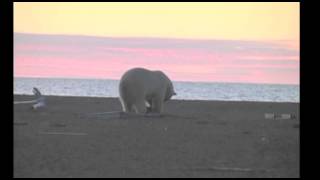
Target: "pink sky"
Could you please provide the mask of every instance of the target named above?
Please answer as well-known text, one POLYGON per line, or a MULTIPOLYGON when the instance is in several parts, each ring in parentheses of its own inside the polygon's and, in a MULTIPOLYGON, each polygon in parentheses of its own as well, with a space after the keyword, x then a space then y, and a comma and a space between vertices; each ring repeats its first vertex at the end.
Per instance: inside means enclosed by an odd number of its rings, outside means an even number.
POLYGON ((174 81, 192 81, 225 82, 262 83, 289 84, 299 84, 299 50, 297 45, 293 45, 290 41, 262 42, 256 41, 204 40, 169 39, 153 38, 117 38, 63 35, 47 35, 14 33, 14 77, 53 77, 86 78, 119 79, 124 72, 129 69, 135 67, 142 67, 164 71, 174 81))

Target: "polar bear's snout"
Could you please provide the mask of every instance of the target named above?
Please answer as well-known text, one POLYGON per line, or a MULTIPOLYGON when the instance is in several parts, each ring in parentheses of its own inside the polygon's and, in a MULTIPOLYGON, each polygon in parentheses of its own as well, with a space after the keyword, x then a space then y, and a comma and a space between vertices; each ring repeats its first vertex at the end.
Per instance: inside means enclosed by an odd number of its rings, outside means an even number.
POLYGON ((119 92, 121 104, 124 112, 149 113, 161 113, 162 111, 164 102, 169 100, 173 96, 177 94, 174 90, 173 84, 169 78, 161 71, 152 71, 142 68, 133 68, 124 73, 124 74, 121 78, 119 85, 119 92))

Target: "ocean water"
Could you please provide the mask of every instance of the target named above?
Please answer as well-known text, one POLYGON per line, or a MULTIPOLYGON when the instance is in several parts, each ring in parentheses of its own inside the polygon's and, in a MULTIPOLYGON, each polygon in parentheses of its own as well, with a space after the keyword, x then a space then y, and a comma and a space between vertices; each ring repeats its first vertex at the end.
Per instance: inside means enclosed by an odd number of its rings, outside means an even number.
MULTIPOLYGON (((171 99, 200 100, 212 100, 235 101, 252 101, 275 102, 300 102, 300 91, 298 85, 283 85, 261 84, 226 83, 214 83, 192 82, 173 82, 175 90, 178 95, 171 99)), ((14 78, 14 94, 33 95, 32 91, 33 87, 37 87, 43 95, 73 96, 107 97, 118 97, 118 88, 119 80, 89 79, 69 79, 47 78, 14 78)))

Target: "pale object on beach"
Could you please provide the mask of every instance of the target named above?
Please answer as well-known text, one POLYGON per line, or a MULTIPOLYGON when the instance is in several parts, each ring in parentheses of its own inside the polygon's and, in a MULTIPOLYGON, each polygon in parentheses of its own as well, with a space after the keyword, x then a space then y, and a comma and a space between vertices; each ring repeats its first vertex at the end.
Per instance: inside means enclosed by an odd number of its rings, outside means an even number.
POLYGON ((284 119, 291 119, 295 118, 295 116, 291 114, 281 114, 281 118, 284 119))
POLYGON ((33 108, 33 109, 37 110, 36 109, 45 107, 46 106, 45 99, 40 92, 35 86, 33 89, 34 96, 35 95, 37 97, 36 101, 37 103, 32 106, 33 108))
POLYGON ((265 119, 274 119, 275 115, 276 114, 270 113, 265 113, 265 119))
POLYGON ((35 86, 33 89, 33 92, 37 99, 28 101, 14 101, 14 104, 28 104, 37 103, 31 106, 33 107, 31 108, 35 109, 42 108, 46 106, 45 99, 45 98, 35 86))
POLYGON ((267 119, 293 119, 296 117, 292 114, 278 114, 270 113, 265 113, 264 115, 266 120, 267 119))

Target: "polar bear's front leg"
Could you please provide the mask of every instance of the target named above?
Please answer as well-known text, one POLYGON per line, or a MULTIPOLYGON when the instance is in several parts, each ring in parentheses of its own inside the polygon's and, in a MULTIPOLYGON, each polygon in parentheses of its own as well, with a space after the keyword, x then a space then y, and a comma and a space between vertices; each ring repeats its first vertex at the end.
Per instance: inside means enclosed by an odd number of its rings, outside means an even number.
POLYGON ((126 113, 133 112, 134 112, 132 106, 133 108, 132 104, 129 103, 122 98, 120 98, 120 101, 122 106, 123 112, 128 112, 126 113))
POLYGON ((152 101, 151 112, 156 114, 160 114, 162 112, 163 106, 163 100, 161 99, 164 99, 158 96, 157 96, 153 98, 152 101))

